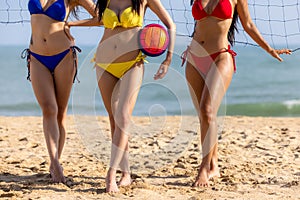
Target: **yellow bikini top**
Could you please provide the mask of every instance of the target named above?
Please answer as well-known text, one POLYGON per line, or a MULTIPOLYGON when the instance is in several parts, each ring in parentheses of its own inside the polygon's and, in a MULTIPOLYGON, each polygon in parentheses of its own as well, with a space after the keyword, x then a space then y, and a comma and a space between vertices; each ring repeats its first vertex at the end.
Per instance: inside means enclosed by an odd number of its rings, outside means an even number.
POLYGON ((134 11, 133 11, 131 6, 120 12, 120 16, 118 17, 116 13, 112 10, 108 8, 108 6, 110 2, 110 0, 108 0, 107 8, 104 10, 102 18, 103 23, 105 28, 108 28, 113 29, 118 26, 125 27, 123 28, 138 27, 142 27, 143 23, 143 17, 139 15, 134 11))

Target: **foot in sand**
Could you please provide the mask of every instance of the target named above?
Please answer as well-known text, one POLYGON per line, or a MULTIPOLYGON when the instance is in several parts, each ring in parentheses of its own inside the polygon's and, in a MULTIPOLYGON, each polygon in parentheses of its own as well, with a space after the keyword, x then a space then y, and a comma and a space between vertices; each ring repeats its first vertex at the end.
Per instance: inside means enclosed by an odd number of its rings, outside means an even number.
POLYGON ((210 170, 208 175, 209 179, 216 177, 220 177, 219 166, 218 168, 217 160, 216 162, 213 158, 210 165, 210 170))
POLYGON ((119 182, 118 181, 118 186, 127 186, 131 184, 132 183, 132 179, 131 178, 130 173, 126 172, 122 172, 122 176, 119 182))
POLYGON ((209 167, 205 166, 207 167, 201 165, 199 169, 199 171, 195 181, 193 184, 193 187, 208 187, 209 185, 209 177, 210 171, 209 167))
POLYGON ((107 171, 106 181, 105 179, 106 183, 106 191, 107 193, 114 192, 119 192, 118 186, 116 182, 116 171, 110 168, 108 172, 107 171))
POLYGON ((50 171, 50 176, 52 180, 53 183, 66 183, 66 180, 63 173, 63 169, 61 165, 60 166, 59 162, 55 162, 51 163, 49 171, 50 171))

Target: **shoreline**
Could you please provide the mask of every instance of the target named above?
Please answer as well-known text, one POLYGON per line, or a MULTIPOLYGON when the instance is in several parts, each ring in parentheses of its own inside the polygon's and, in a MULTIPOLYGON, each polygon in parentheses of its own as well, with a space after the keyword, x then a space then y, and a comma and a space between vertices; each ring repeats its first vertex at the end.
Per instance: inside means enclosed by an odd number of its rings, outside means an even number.
POLYGON ((134 125, 131 136, 130 145, 131 168, 134 181, 132 185, 121 189, 120 193, 111 195, 105 193, 105 177, 109 156, 110 145, 109 140, 109 125, 107 116, 77 116, 69 115, 67 119, 67 138, 61 161, 64 168, 64 172, 70 182, 69 186, 61 184, 51 184, 48 171, 49 161, 42 129, 42 118, 37 116, 0 116, 0 180, 0 198, 15 199, 29 198, 34 199, 52 199, 56 198, 77 199, 137 199, 277 199, 299 199, 297 194, 300 188, 300 118, 294 117, 262 117, 228 116, 222 118, 219 139, 219 164, 221 177, 210 181, 211 186, 207 188, 192 188, 191 185, 197 173, 197 168, 201 161, 198 130, 199 124, 196 116, 191 116, 133 117, 134 125))

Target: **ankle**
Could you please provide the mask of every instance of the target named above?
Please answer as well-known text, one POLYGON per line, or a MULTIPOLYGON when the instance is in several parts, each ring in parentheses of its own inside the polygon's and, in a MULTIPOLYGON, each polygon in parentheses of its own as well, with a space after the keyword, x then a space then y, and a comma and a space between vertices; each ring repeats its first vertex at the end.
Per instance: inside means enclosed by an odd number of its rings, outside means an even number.
POLYGON ((130 177, 131 176, 130 172, 122 172, 122 176, 125 177, 130 177))
POLYGON ((116 177, 116 169, 112 168, 109 168, 108 172, 107 170, 107 175, 111 177, 113 176, 116 177))

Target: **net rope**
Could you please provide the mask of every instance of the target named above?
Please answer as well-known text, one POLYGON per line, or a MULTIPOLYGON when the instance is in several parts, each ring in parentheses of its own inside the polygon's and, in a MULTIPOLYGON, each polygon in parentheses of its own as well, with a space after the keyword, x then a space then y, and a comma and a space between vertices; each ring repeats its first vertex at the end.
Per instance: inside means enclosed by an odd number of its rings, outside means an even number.
MULTIPOLYGON (((300 50, 300 5, 300 0, 248 0, 248 5, 251 17, 261 34, 272 47, 277 48, 288 48, 294 51, 300 50)), ((176 24, 177 30, 177 36, 189 37, 193 34, 194 28, 194 20, 191 13, 191 0, 161 0, 162 4, 166 7, 172 18, 176 24)), ((30 21, 30 17, 27 6, 28 1, 20 0, 0 0, 0 27, 2 28, 10 24, 28 24, 30 21)), ((235 44, 257 46, 257 45, 247 34, 242 27, 240 20, 238 23, 238 31, 236 34, 236 40, 235 44)), ((161 23, 157 16, 151 12, 147 11, 145 15, 145 24, 152 23, 161 23)), ((78 13, 80 17, 90 15, 81 8, 78 13)))

